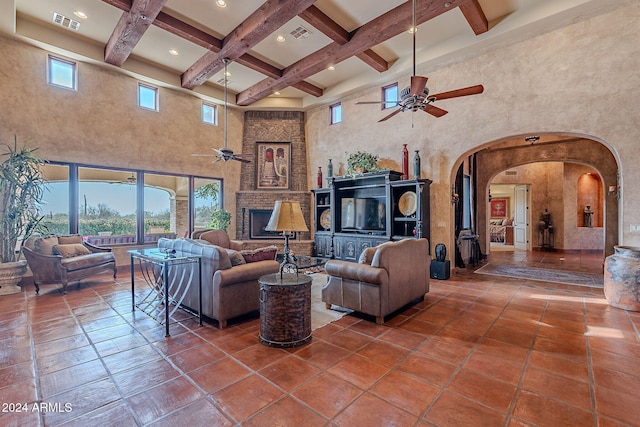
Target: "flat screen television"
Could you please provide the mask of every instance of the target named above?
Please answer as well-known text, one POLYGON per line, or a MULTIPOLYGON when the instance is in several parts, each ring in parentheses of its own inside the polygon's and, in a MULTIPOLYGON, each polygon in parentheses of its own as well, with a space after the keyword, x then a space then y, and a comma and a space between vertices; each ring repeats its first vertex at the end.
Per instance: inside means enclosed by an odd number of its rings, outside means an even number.
POLYGON ((385 206, 384 202, 374 198, 343 198, 341 208, 341 222, 343 231, 348 229, 367 231, 367 230, 376 231, 385 230, 386 226, 385 206))

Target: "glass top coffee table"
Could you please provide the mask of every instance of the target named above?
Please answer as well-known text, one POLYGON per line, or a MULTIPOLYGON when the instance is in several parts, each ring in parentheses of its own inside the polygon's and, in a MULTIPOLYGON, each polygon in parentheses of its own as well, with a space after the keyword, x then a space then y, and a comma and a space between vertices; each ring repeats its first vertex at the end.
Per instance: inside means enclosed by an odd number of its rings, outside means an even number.
MULTIPOLYGON (((293 260, 298 269, 298 272, 307 274, 312 273, 323 271, 324 265, 327 260, 326 258, 306 256, 292 256, 293 260)), ((279 254, 276 257, 276 261, 277 261, 281 264, 284 258, 284 254, 279 254)))

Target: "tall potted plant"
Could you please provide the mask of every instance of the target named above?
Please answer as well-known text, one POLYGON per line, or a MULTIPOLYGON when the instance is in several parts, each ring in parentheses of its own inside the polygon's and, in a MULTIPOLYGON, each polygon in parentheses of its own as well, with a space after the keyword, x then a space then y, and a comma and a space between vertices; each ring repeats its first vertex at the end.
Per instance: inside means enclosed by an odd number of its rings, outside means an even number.
POLYGON ((38 148, 31 149, 24 146, 18 149, 17 136, 14 136, 14 145, 5 144, 7 151, 1 154, 0 171, 0 294, 19 292, 18 284, 26 271, 27 265, 26 261, 20 259, 20 252, 16 250, 19 239, 26 240, 37 228, 42 218, 40 211, 40 206, 43 196, 45 181, 39 168, 45 161, 34 153, 38 148))

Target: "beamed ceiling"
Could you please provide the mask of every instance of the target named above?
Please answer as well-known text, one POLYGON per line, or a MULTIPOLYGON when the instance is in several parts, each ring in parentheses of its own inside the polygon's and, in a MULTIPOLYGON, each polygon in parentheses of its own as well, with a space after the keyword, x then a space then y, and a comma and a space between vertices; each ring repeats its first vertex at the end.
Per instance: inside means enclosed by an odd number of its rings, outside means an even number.
MULTIPOLYGON (((223 58, 230 58, 228 84, 231 103, 248 108, 307 108, 334 101, 344 94, 367 87, 398 82, 402 88, 408 83, 413 64, 411 27, 413 19, 412 0, 228 0, 226 8, 220 8, 211 0, 0 0, 1 10, 15 10, 14 14, 0 18, 0 30, 13 34, 29 42, 72 58, 112 66, 142 79, 195 92, 202 96, 219 100, 223 83, 223 58), (78 31, 53 23, 55 12, 80 23, 78 31), (73 15, 77 10, 86 13, 87 19, 73 15), (275 41, 278 34, 286 37, 284 42, 275 41)), ((461 60, 503 44, 530 37, 610 9, 615 0, 416 0, 416 48, 417 74, 424 75, 453 61, 461 60)), ((459 87, 482 83, 482 75, 475 80, 455 83, 459 87)), ((437 91, 452 89, 438 86, 437 91)))

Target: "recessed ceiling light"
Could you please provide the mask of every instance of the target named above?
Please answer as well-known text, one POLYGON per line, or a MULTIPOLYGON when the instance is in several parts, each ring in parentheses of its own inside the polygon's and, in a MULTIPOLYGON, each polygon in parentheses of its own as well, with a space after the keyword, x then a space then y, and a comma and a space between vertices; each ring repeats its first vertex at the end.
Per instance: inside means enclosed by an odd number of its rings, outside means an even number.
POLYGON ((216 5, 219 7, 223 8, 227 6, 227 2, 223 0, 216 0, 216 5))
POLYGON ((232 75, 231 72, 227 71, 224 75, 227 77, 230 77, 232 75))
POLYGON ((275 91, 274 93, 273 91, 273 95, 280 95, 280 92, 279 91, 275 91))
POLYGON ((285 41, 286 40, 284 36, 280 34, 276 37, 276 41, 280 42, 281 43, 285 41))
POLYGON ((85 19, 88 17, 87 14, 79 10, 75 10, 77 11, 74 11, 74 15, 80 18, 85 19))
POLYGON ((179 52, 175 49, 171 49, 168 51, 171 55, 178 56, 179 54, 179 52))
POLYGON ((417 27, 413 27, 413 26, 409 28, 408 31, 410 34, 414 34, 412 33, 417 32, 417 27))
POLYGON ((330 65, 327 69, 330 71, 334 71, 335 69, 335 67, 331 65, 331 67, 330 65))
POLYGON ((452 3, 450 2, 445 2, 444 5, 445 9, 446 8, 450 7, 452 3))

